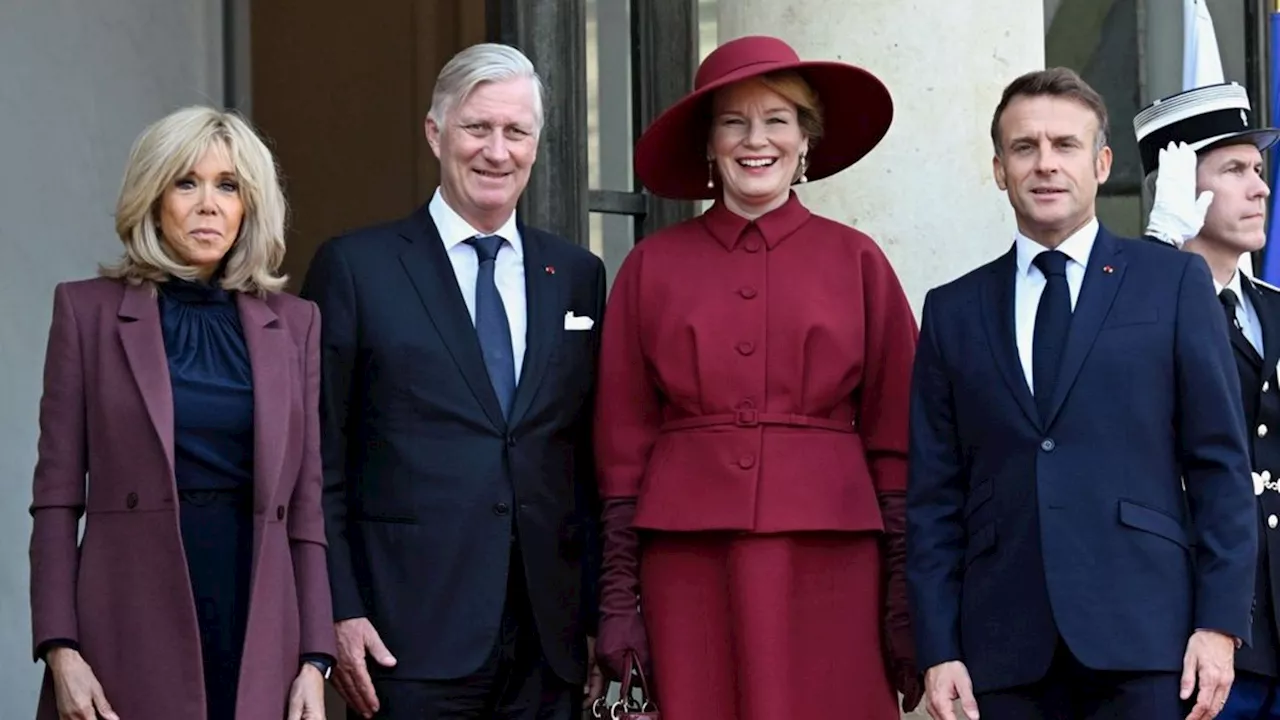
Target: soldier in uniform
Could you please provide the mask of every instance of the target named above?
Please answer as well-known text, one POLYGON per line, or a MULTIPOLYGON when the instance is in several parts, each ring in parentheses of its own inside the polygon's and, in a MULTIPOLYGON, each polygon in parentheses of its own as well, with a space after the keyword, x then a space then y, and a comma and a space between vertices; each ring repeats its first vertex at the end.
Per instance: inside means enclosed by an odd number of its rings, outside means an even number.
POLYGON ((1250 102, 1244 89, 1232 82, 1198 88, 1157 101, 1135 116, 1134 126, 1148 187, 1154 187, 1154 201, 1146 235, 1201 255, 1209 266, 1228 321, 1229 341, 1233 347, 1251 446, 1252 474, 1260 524, 1252 638, 1236 652, 1234 686, 1217 720, 1280 718, 1277 690, 1280 685, 1280 597, 1275 592, 1280 583, 1280 384, 1276 368, 1280 355, 1280 289, 1248 276, 1242 269, 1248 262, 1248 254, 1262 249, 1266 241, 1265 212, 1270 191, 1262 175, 1262 152, 1280 139, 1280 129, 1250 127, 1250 102))

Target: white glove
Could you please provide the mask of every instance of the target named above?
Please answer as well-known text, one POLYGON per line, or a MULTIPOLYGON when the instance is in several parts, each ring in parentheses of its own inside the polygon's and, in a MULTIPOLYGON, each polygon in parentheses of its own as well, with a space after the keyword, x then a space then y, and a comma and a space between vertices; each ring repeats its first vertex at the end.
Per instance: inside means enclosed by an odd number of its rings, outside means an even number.
POLYGON ((1171 143, 1158 153, 1158 173, 1152 210, 1147 225, 1146 234, 1180 248, 1186 242, 1199 234, 1213 199, 1213 191, 1205 191, 1196 197, 1197 156, 1187 143, 1171 143))

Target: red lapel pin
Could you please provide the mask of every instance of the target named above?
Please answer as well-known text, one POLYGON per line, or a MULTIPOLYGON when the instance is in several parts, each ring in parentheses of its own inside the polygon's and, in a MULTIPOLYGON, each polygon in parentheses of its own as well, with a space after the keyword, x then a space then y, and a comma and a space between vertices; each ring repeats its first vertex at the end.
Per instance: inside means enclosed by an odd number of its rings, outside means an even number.
POLYGON ((1114 268, 1109 265, 1105 265, 1102 267, 1102 271, 1107 274, 1110 274, 1114 272, 1114 268))
POLYGON ((554 275, 556 271, 555 270, 554 266, 548 265, 543 268, 545 272, 550 275, 554 275))

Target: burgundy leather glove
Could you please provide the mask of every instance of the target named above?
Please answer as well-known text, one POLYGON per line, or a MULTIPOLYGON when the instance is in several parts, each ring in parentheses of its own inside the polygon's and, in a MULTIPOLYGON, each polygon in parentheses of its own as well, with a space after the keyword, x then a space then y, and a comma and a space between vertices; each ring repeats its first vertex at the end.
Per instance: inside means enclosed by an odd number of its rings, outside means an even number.
POLYGON ((883 620, 883 629, 887 656, 886 660, 890 679, 895 689, 903 695, 902 709, 908 713, 919 704, 923 695, 923 677, 916 665, 908 605, 905 571, 906 547, 905 492, 886 492, 878 495, 885 531, 882 540, 883 570, 886 578, 883 620))
POLYGON ((634 651, 649 676, 649 657, 647 636, 639 607, 639 549, 638 534, 632 527, 635 511, 635 497, 607 499, 603 503, 602 526, 603 539, 599 630, 596 646, 597 661, 616 679, 622 679, 626 668, 626 651, 634 651))

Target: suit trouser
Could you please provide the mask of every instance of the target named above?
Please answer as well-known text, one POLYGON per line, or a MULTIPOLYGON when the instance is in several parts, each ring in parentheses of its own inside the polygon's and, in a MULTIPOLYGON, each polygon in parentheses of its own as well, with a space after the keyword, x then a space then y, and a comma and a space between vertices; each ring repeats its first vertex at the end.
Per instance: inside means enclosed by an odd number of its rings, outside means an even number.
POLYGON ((1180 701, 1180 673, 1166 672, 1147 673, 1091 670, 1078 661, 1060 638, 1053 659, 1046 676, 1036 683, 977 695, 979 711, 983 720, 1183 720, 1194 703, 1180 701))
MULTIPOLYGON (((513 542, 506 598, 498 636, 490 655, 478 670, 466 677, 447 680, 402 680, 374 677, 374 684, 380 703, 380 711, 375 717, 390 720, 568 720, 581 712, 582 688, 561 679, 546 662, 532 615, 518 543, 513 542)), ((349 710, 347 720, 355 720, 361 716, 349 710)))
POLYGON ((1276 679, 1245 672, 1237 671, 1226 705, 1217 717, 1217 720, 1280 720, 1280 688, 1276 679))

